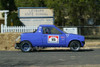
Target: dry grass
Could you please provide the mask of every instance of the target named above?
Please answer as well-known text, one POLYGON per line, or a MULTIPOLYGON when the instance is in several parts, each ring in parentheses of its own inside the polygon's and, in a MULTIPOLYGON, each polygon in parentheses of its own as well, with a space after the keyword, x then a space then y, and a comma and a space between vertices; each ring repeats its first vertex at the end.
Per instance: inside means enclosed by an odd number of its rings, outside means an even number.
POLYGON ((0 34, 0 50, 15 50, 14 47, 15 42, 16 38, 21 34, 19 33, 6 33, 4 34, 0 34))
POLYGON ((85 46, 96 46, 100 45, 100 40, 95 40, 97 39, 93 40, 86 40, 85 43, 86 41, 85 46))
MULTIPOLYGON (((14 46, 16 42, 15 41, 18 36, 22 33, 4 33, 4 34, 0 34, 0 50, 17 50, 14 48, 14 46)), ((91 47, 91 46, 94 47, 100 45, 100 40, 86 40, 86 43, 84 48, 86 48, 86 47, 91 47)), ((54 49, 54 50, 57 50, 57 49, 66 49, 66 48, 45 48, 51 50, 54 49)), ((67 49, 69 49, 67 48, 67 49)))
MULTIPOLYGON (((94 65, 86 64, 88 65, 62 65, 50 66, 36 66, 32 65, 28 67, 100 67, 100 64, 94 65)), ((26 65, 25 67, 27 67, 26 65)))

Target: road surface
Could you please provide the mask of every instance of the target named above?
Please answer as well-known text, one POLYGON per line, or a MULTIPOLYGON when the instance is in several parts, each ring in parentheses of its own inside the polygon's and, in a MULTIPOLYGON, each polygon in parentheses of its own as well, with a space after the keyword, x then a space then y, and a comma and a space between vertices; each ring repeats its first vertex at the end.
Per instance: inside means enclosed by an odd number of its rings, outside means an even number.
POLYGON ((100 49, 83 49, 77 52, 73 52, 69 50, 43 50, 36 52, 22 53, 24 52, 18 51, 0 51, 0 67, 25 67, 23 66, 32 67, 50 67, 48 66, 52 67, 56 67, 56 66, 58 67, 63 66, 61 67, 65 66, 66 67, 70 65, 76 66, 79 65, 99 65, 100 67, 100 49))

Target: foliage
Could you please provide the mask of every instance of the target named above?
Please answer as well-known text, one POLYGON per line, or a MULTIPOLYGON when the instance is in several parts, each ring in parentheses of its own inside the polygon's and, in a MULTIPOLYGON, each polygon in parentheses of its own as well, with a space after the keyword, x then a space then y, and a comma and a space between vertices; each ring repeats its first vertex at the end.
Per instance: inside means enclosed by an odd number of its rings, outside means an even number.
POLYGON ((1 0, 0 1, 0 11, 2 9, 1 0))
POLYGON ((47 6, 54 9, 55 11, 55 18, 58 24, 59 26, 60 24, 60 26, 64 24, 65 21, 67 23, 65 24, 72 25, 78 26, 79 24, 79 26, 82 25, 83 26, 88 24, 87 21, 89 18, 93 18, 94 22, 96 22, 100 17, 100 0, 48 0, 45 2, 47 6), (67 17, 69 18, 66 18, 67 17))
POLYGON ((69 25, 73 26, 72 25, 76 26, 80 26, 89 25, 88 23, 88 19, 93 19, 94 23, 93 25, 100 25, 100 18, 99 20, 100 16, 100 0, 0 0, 0 9, 4 9, 4 10, 6 9, 7 11, 7 9, 11 11, 9 12, 17 11, 17 8, 20 7, 46 7, 54 9, 55 17, 55 24, 59 26, 69 25))
POLYGON ((20 7, 44 7, 45 6, 44 1, 45 0, 23 0, 25 1, 21 0, 15 0, 15 1, 17 8, 20 7))
POLYGON ((14 13, 10 13, 8 16, 7 22, 8 21, 7 25, 10 26, 21 26, 22 24, 18 17, 18 14, 13 12, 14 13))
POLYGON ((0 9, 5 10, 13 11, 17 9, 16 8, 14 0, 0 0, 0 4, 1 8, 0 9))
POLYGON ((66 2, 68 1, 64 0, 46 0, 45 3, 47 6, 47 7, 52 8, 54 9, 55 17, 55 23, 60 26, 62 26, 62 25, 66 23, 64 22, 65 20, 66 15, 67 16, 66 9, 65 5, 66 7, 66 2), (58 19, 59 19, 59 20, 58 21, 58 19))
POLYGON ((5 0, 0 0, 0 9, 5 10, 3 9, 8 9, 7 6, 7 2, 9 1, 5 0))

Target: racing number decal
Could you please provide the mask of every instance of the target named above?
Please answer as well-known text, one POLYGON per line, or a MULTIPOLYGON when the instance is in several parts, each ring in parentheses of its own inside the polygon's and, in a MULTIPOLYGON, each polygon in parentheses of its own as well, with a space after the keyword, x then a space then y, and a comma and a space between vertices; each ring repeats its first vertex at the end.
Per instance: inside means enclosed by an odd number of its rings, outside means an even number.
POLYGON ((59 36, 57 35, 48 35, 48 43, 59 43, 59 36))

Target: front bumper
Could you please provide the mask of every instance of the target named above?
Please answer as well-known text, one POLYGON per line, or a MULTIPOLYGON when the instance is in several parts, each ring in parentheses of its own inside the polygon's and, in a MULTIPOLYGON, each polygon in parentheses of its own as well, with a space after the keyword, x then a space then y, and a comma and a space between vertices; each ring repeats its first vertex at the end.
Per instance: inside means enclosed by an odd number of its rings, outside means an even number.
POLYGON ((16 43, 15 45, 15 49, 20 49, 20 43, 16 43))
POLYGON ((81 47, 84 47, 85 43, 85 41, 81 41, 81 47))
POLYGON ((85 44, 85 41, 82 41, 83 44, 85 44))

